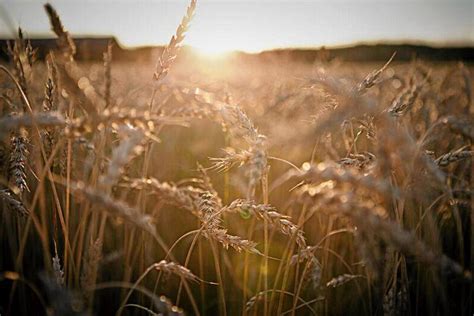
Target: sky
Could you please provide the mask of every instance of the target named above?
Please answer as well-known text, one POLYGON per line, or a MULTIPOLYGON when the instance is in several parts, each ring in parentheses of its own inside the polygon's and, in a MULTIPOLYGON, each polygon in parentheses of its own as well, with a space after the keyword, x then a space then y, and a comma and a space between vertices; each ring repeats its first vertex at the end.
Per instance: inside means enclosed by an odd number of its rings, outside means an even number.
MULTIPOLYGON (((268 49, 291 47, 313 47, 343 45, 362 42, 423 42, 436 45, 453 44, 474 45, 474 0, 288 0, 284 1, 256 0, 198 0, 196 13, 186 40, 187 44, 209 53, 236 49, 252 52, 268 49)), ((168 42, 184 14, 188 1, 138 0, 57 0, 50 2, 59 13, 65 26, 73 35, 80 36, 114 35, 123 46, 163 45, 168 42)), ((52 36, 47 17, 42 7, 44 1, 26 0, 0 0, 0 37, 11 36, 19 24, 30 37, 52 36)))

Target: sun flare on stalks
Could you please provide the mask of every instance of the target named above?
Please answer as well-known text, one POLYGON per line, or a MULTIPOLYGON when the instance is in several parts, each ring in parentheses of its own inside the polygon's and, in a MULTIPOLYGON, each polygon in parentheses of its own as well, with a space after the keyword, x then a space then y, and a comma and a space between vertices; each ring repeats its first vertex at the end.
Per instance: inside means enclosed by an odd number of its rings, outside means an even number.
POLYGON ((406 51, 381 50, 376 61, 359 62, 330 57, 330 51, 297 52, 298 58, 289 53, 241 54, 222 65, 214 61, 234 46, 203 37, 187 42, 193 19, 200 12, 196 0, 191 0, 166 47, 126 51, 107 41, 98 51, 85 51, 90 42, 73 38, 66 19, 50 4, 43 6, 56 39, 35 47, 22 30, 4 47, 8 58, 0 62, 0 315, 266 315, 473 315, 474 223, 474 125, 472 65, 456 62, 407 59, 406 51), (210 58, 204 62, 182 47, 188 43, 210 58))

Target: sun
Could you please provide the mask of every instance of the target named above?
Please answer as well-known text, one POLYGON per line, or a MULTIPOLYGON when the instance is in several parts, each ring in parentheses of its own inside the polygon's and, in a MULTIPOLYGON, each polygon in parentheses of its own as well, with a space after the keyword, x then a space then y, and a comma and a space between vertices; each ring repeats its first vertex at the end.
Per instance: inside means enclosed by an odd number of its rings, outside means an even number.
POLYGON ((222 34, 221 31, 203 27, 194 33, 191 30, 187 42, 188 45, 194 48, 197 53, 206 57, 224 57, 235 51, 252 52, 259 52, 258 42, 254 41, 243 34, 222 34))
POLYGON ((204 57, 224 57, 229 55, 229 53, 238 51, 248 53, 256 53, 261 51, 268 46, 268 42, 262 36, 258 36, 257 28, 254 23, 242 23, 237 26, 230 23, 227 17, 229 13, 226 5, 222 6, 218 5, 215 10, 202 10, 196 16, 189 31, 186 36, 186 44, 194 48, 196 52, 204 57))
POLYGON ((190 46, 199 54, 208 57, 224 57, 228 55, 237 49, 234 46, 230 45, 223 45, 223 43, 219 43, 207 41, 203 40, 205 41, 194 42, 196 43, 190 43, 190 46))

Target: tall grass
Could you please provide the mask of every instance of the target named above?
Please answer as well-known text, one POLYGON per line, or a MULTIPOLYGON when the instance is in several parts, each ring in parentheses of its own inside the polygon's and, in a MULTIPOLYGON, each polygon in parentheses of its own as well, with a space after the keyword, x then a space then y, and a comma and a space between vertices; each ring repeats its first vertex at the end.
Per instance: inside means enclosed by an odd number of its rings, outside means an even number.
POLYGON ((114 63, 111 44, 104 53, 104 64, 75 61, 75 43, 52 5, 44 5, 58 44, 43 61, 35 61, 35 51, 20 29, 16 40, 9 44, 10 65, 0 65, 0 208, 1 212, 0 311, 2 315, 38 314, 59 315, 111 314, 170 315, 314 315, 365 314, 378 315, 472 314, 474 257, 473 130, 472 80, 469 68, 461 63, 433 65, 415 59, 410 63, 397 63, 395 54, 383 65, 354 64, 324 59, 309 65, 289 61, 276 63, 234 60, 235 65, 224 65, 224 71, 178 58, 197 6, 192 0, 182 21, 155 66, 114 63))

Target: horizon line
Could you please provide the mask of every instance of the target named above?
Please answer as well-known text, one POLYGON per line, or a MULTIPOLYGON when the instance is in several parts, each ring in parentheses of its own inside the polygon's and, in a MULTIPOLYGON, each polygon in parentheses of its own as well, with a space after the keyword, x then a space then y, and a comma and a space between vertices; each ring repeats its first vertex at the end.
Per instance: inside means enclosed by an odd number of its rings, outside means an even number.
MULTIPOLYGON (((327 49, 341 49, 360 46, 375 46, 380 45, 391 46, 389 45, 398 46, 406 45, 411 46, 422 46, 434 48, 474 48, 474 40, 452 40, 436 41, 416 39, 399 39, 397 40, 361 40, 336 44, 318 44, 310 45, 288 46, 276 46, 258 50, 249 50, 236 48, 234 49, 230 49, 226 52, 260 53, 268 51, 289 50, 319 50, 324 48, 327 49)), ((149 48, 158 48, 165 47, 169 44, 156 44, 152 43, 148 44, 139 44, 133 45, 127 44, 122 41, 116 36, 112 34, 97 34, 93 35, 83 34, 78 35, 72 35, 72 38, 80 40, 89 39, 113 39, 118 46, 122 49, 129 50, 149 48)), ((56 36, 49 34, 34 34, 32 35, 27 33, 27 39, 34 40, 52 40, 56 39, 56 36)), ((15 38, 10 35, 4 34, 0 34, 0 40, 14 40, 15 38)), ((187 47, 196 49, 198 48, 190 44, 184 44, 183 47, 187 47)))

